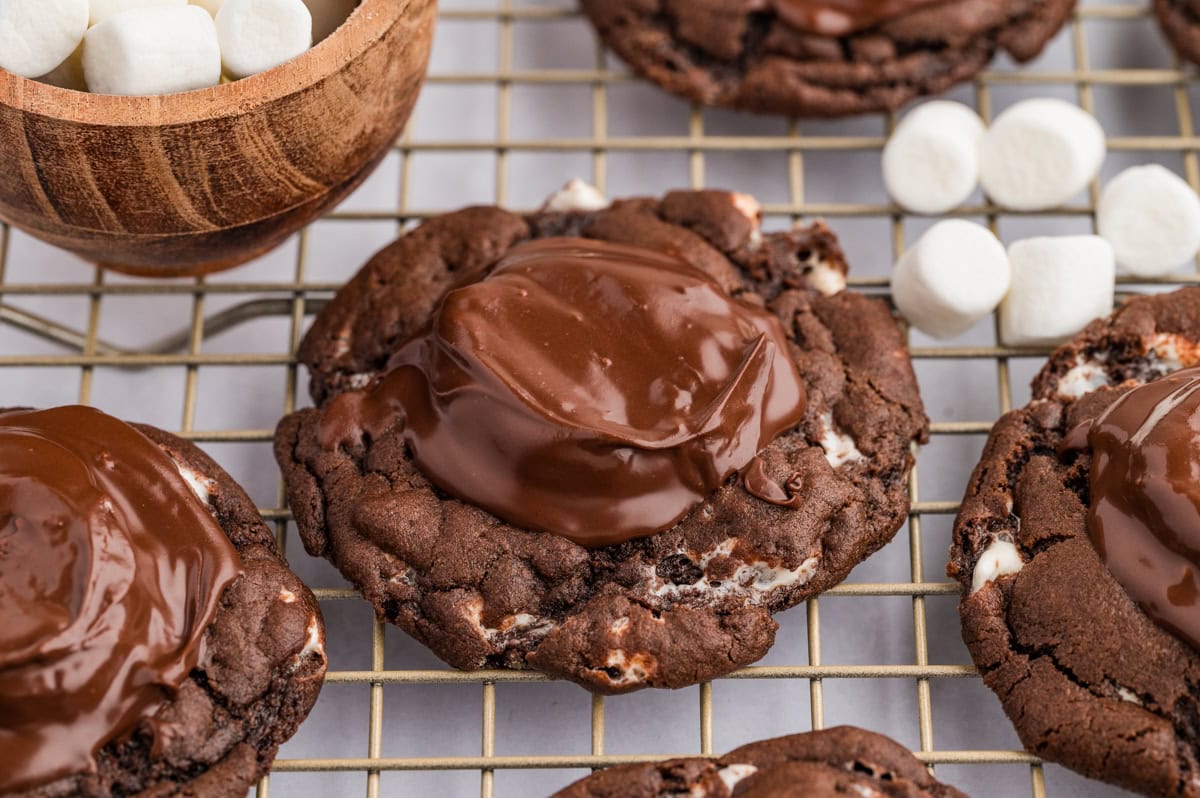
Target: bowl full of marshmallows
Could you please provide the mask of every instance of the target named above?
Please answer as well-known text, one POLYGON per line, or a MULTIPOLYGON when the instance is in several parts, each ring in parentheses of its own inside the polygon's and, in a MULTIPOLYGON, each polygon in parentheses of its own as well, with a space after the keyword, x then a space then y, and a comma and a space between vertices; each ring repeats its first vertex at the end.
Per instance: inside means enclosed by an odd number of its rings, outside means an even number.
POLYGON ((436 0, 0 0, 0 163, 0 220, 97 264, 130 273, 157 276, 193 275, 229 268, 264 253, 341 200, 382 161, 405 125, 425 76, 434 25, 436 0))

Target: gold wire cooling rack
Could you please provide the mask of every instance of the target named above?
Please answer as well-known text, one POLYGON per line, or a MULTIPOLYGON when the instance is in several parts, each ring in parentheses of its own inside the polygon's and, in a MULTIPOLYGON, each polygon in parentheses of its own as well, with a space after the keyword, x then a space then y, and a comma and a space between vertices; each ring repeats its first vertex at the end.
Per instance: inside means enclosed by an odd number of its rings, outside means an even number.
MULTIPOLYGON (((766 216, 780 224, 821 215, 832 220, 879 219, 890 232, 890 256, 903 250, 909 219, 879 194, 879 202, 813 202, 806 199, 806 163, 821 153, 852 153, 875 162, 893 118, 876 133, 862 135, 805 123, 782 123, 768 135, 707 133, 705 111, 685 108, 686 134, 613 134, 610 93, 635 80, 592 42, 591 68, 522 68, 516 64, 517 37, 527 25, 586 25, 570 0, 467 0, 442 9, 440 37, 453 37, 456 27, 478 28, 497 36, 495 69, 433 71, 427 93, 454 87, 484 87, 494 91, 494 129, 485 138, 425 138, 411 129, 396 143, 399 192, 394 210, 337 210, 329 219, 398 226, 436 214, 436 210, 411 203, 412 161, 424 153, 493 156, 494 201, 508 204, 523 154, 572 154, 590 162, 591 181, 605 191, 613 154, 683 155, 690 185, 704 187, 709 160, 724 152, 753 152, 772 157, 786 176, 786 200, 764 203, 766 216), (555 87, 586 95, 591 115, 590 133, 561 137, 514 136, 514 92, 531 87, 555 87)), ((0 325, 51 342, 51 354, 38 347, 0 352, 0 396, 19 402, 23 381, 78 371, 78 401, 90 403, 97 372, 175 368, 185 375, 178 432, 205 445, 242 444, 268 449, 274 431, 269 428, 197 428, 198 382, 214 369, 271 369, 284 380, 282 413, 298 407, 300 382, 293 352, 308 320, 339 285, 312 279, 310 231, 300 233, 289 277, 248 282, 218 278, 152 283, 77 270, 91 279, 50 282, 7 280, 15 234, 0 226, 0 325), (190 326, 145 348, 115 345, 100 334, 102 313, 117 302, 153 296, 190 299, 190 326), (267 317, 285 322, 287 343, 280 352, 207 352, 205 342, 226 331, 267 317), (74 298, 80 313, 73 324, 31 309, 51 300, 74 298)), ((808 649, 805 661, 749 667, 722 680, 784 680, 807 694, 808 727, 826 725, 826 686, 846 680, 889 680, 910 685, 915 697, 914 752, 938 770, 998 766, 1027 769, 1027 792, 1038 798, 1051 793, 1040 760, 1016 749, 982 750, 935 737, 934 688, 947 681, 978 679, 971 665, 933 663, 926 614, 932 600, 954 604, 959 588, 940 573, 944 557, 923 535, 924 524, 948 525, 958 502, 922 499, 920 475, 939 440, 970 438, 981 442, 995 418, 953 419, 938 411, 942 403, 927 395, 934 439, 910 478, 911 518, 893 546, 908 546, 908 578, 902 581, 850 582, 810 601, 802 612, 808 649), (827 597, 847 597, 863 604, 865 614, 883 597, 911 603, 912 659, 904 664, 826 664, 822 655, 822 606, 827 597)), ((361 722, 368 729, 365 748, 358 757, 300 758, 284 753, 275 765, 274 774, 357 773, 368 797, 417 793, 390 788, 384 777, 406 771, 477 771, 479 794, 487 798, 497 793, 497 773, 543 769, 571 771, 562 785, 589 769, 680 754, 714 754, 714 685, 696 687, 699 724, 693 749, 613 754, 612 731, 606 737, 606 699, 590 698, 590 750, 576 754, 498 755, 497 685, 547 682, 538 674, 503 671, 465 673, 439 668, 387 668, 384 625, 372 622, 370 668, 330 670, 327 693, 338 685, 357 685, 370 693, 361 722), (482 711, 477 756, 385 756, 384 689, 399 685, 428 689, 434 685, 478 686, 482 711)), ((1109 137, 1110 152, 1177 158, 1189 183, 1200 189, 1200 177, 1191 96, 1196 76, 1170 60, 1157 69, 1092 68, 1087 35, 1091 26, 1149 26, 1148 11, 1142 4, 1082 5, 1059 40, 1070 50, 1069 68, 994 69, 980 76, 966 95, 987 118, 996 92, 1012 86, 1066 88, 1086 110, 1094 109, 1096 90, 1112 87, 1169 92, 1174 116, 1171 132, 1109 137)), ((1011 369, 1022 360, 1036 365, 1047 351, 1003 348, 991 344, 934 346, 915 338, 912 353, 917 365, 941 362, 954 368, 991 363, 997 388, 996 409, 1005 413, 1015 402, 1011 369)), ((277 526, 281 546, 289 539, 289 514, 280 488, 262 515, 277 526)), ((318 584, 315 591, 325 607, 361 601, 353 591, 318 584)), ((997 229, 1002 217, 1013 216, 978 201, 954 213, 984 219, 997 229)), ((1086 201, 1053 214, 1090 223, 1098 190, 1093 184, 1086 201)), ((858 289, 885 292, 886 277, 857 276, 849 282, 858 289)), ((310 793, 297 780, 276 776, 277 794, 310 793)), ((1199 281, 1191 274, 1151 283, 1147 290, 1199 281)), ((273 780, 266 776, 256 788, 261 798, 271 794, 273 780)), ((292 533, 292 559, 303 558, 292 533)), ((334 737, 342 731, 332 727, 320 732, 334 737)))

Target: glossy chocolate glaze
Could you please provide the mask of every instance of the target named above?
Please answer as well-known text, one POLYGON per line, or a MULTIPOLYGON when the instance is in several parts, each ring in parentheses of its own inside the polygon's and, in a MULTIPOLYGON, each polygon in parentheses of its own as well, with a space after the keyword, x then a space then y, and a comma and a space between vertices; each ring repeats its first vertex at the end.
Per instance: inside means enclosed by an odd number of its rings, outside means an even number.
POLYGON ((892 18, 925 6, 937 4, 947 0, 766 0, 786 24, 799 30, 823 36, 844 36, 874 27, 892 18))
POLYGON ((522 528, 558 533, 586 546, 610 545, 667 529, 753 459, 766 444, 801 420, 806 395, 779 320, 761 307, 730 297, 716 281, 671 254, 588 239, 550 238, 514 246, 484 277, 451 290, 439 303, 429 327, 399 347, 383 377, 367 390, 339 395, 324 410, 321 432, 323 446, 354 445, 365 434, 377 437, 398 421, 417 466, 438 487, 522 528))
POLYGON ((1092 452, 1088 533, 1107 568, 1151 618, 1193 646, 1200 649, 1200 607, 1198 603, 1197 570, 1200 565, 1200 367, 1178 371, 1126 393, 1093 421, 1076 427, 1063 443, 1063 449, 1090 447, 1092 452))
POLYGON ((0 412, 0 639, 0 793, 27 789, 94 768, 94 755, 107 743, 130 733, 141 719, 153 714, 199 661, 203 635, 215 613, 222 590, 239 575, 241 560, 206 505, 198 499, 168 455, 133 427, 88 407, 65 407, 43 411, 0 412))

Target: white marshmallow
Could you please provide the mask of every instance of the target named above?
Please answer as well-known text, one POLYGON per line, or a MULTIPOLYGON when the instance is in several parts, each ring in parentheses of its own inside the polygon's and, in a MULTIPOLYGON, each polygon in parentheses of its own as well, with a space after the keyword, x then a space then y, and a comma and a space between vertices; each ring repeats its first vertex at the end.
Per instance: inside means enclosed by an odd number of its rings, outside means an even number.
POLYGON ((213 19, 202 9, 186 5, 133 9, 111 17, 88 31, 84 44, 83 67, 89 90, 96 93, 122 95, 148 95, 180 92, 217 85, 221 76, 221 57, 213 19))
POLYGON ((1015 242, 1008 248, 1012 272, 1012 287, 1000 308, 1000 335, 1003 343, 1016 346, 1058 344, 1077 333, 1091 321, 1112 311, 1115 286, 1115 267, 1112 247, 1097 235, 1030 238, 1015 242))
POLYGON ((999 115, 982 139, 980 154, 981 182, 986 193, 997 205, 1016 210, 1040 210, 1058 207, 1083 190, 1098 173, 1105 157, 1106 148, 1104 132, 1095 118, 1077 106, 1059 99, 1039 98, 1019 102, 999 115))
POLYGON ((302 0, 226 0, 215 17, 225 71, 235 78, 246 77, 266 71, 297 57, 312 46, 312 16, 302 0))
POLYGON ((962 333, 997 307, 1010 287, 1010 271, 1008 257, 1003 246, 987 228, 964 220, 952 219, 936 223, 899 258, 891 278, 892 294, 897 307, 913 326, 937 338, 948 338, 962 333))
POLYGON ((23 77, 34 78, 46 75, 68 59, 84 37, 88 24, 88 0, 0 0, 0 67, 23 77))
POLYGON ((93 26, 118 13, 132 9, 175 5, 180 6, 188 4, 188 0, 90 0, 90 25, 93 26))
POLYGON ((995 580, 1001 576, 1019 572, 1024 565, 1020 553, 1013 543, 1002 539, 996 539, 988 546, 980 556, 973 571, 971 593, 975 593, 986 584, 995 580))
POLYGON ((904 118, 884 147, 882 161, 884 182, 889 194, 897 204, 910 211, 925 214, 940 214, 959 206, 967 199, 979 182, 979 147, 985 128, 982 120, 974 110, 962 104, 948 101, 933 101, 917 107, 904 118))
POLYGON ((224 3, 224 0, 190 0, 190 3, 203 8, 211 14, 214 18, 224 3))
POLYGON ((1183 179, 1159 165, 1146 165, 1126 169, 1109 182, 1100 196, 1097 211, 1098 232, 1113 246, 1117 263, 1130 273, 1139 276, 1156 276, 1168 273, 1184 265, 1200 251, 1200 197, 1183 179))
POLYGON ((83 73, 82 60, 82 42, 70 56, 49 73, 38 78, 40 82, 72 90, 86 92, 87 88, 83 73))

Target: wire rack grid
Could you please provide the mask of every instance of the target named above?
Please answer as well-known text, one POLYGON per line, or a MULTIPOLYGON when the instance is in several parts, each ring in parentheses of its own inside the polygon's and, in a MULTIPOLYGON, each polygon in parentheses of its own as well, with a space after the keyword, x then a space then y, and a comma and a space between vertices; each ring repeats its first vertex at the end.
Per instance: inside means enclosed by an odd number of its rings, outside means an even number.
MULTIPOLYGON (((652 193, 637 181, 703 187, 719 180, 734 189, 739 159, 783 184, 763 205, 769 224, 781 226, 822 215, 839 231, 874 231, 846 237, 855 288, 884 294, 889 262, 927 221, 909 219, 873 184, 864 199, 812 198, 812 175, 854 164, 872 171, 894 118, 840 124, 755 119, 688 107, 639 84, 597 44, 568 0, 464 0, 443 4, 438 57, 417 115, 375 186, 393 205, 348 203, 260 265, 205 279, 150 282, 90 271, 2 226, 0 236, 0 406, 62 395, 130 418, 143 402, 146 373, 182 374, 182 387, 153 400, 177 408, 167 425, 225 460, 270 461, 271 421, 244 425, 202 410, 215 394, 201 386, 214 381, 225 395, 239 383, 282 397, 271 413, 288 413, 305 402, 293 352, 310 318, 357 265, 316 244, 324 226, 337 224, 387 240, 404 227, 453 206, 484 200, 521 207, 553 187, 531 179, 528 158, 546 156, 589 177, 603 191, 652 193), (525 91, 559 92, 577 125, 570 134, 526 134, 525 91), (110 318, 135 329, 168 299, 173 309, 161 340, 120 345, 104 332, 110 318), (422 108, 485 119, 484 134, 423 133, 422 108), (587 62, 563 67, 529 59, 524 37, 535 28, 587 62), (627 89, 641 92, 640 115, 679 121, 681 130, 631 125, 616 96, 627 89), (281 331, 277 348, 220 345, 231 332, 259 329, 265 320, 281 331), (471 65, 462 53, 485 40, 490 69, 471 65), (191 317, 185 330, 171 331, 181 312, 191 317), (860 272, 855 253, 878 267, 860 272), (421 158, 441 157, 422 173, 421 158), (735 170, 715 165, 732 155, 735 170)), ((1102 791, 1022 752, 958 643, 954 611, 959 587, 943 578, 948 529, 966 473, 996 416, 1023 400, 1020 376, 1034 370, 1047 351, 997 347, 993 328, 985 324, 961 340, 941 345, 912 333, 912 351, 933 420, 933 438, 910 477, 911 519, 887 551, 900 570, 872 569, 780 618, 792 642, 763 663, 685 692, 678 718, 660 716, 646 743, 621 744, 630 724, 610 722, 614 712, 650 724, 619 699, 589 698, 585 711, 572 716, 581 745, 574 753, 507 745, 505 737, 531 735, 541 719, 509 722, 512 704, 549 690, 578 702, 577 691, 524 671, 455 672, 388 642, 392 635, 332 571, 314 566, 299 547, 274 470, 250 466, 258 500, 297 570, 313 584, 328 618, 354 618, 370 656, 340 658, 338 624, 331 623, 329 684, 308 724, 257 786, 257 796, 355 794, 377 796, 438 794, 525 795, 564 785, 590 769, 669 756, 720 753, 749 691, 776 686, 765 701, 791 696, 758 719, 739 717, 745 743, 754 730, 822 728, 831 720, 829 689, 870 693, 876 683, 890 686, 878 719, 851 699, 839 699, 836 719, 891 731, 941 774, 978 794, 1094 795, 1102 791), (441 688, 472 691, 476 726, 457 717, 449 738, 476 738, 471 753, 396 750, 390 739, 419 734, 437 708, 423 697, 441 688), (905 617, 899 646, 903 659, 846 655, 846 618, 896 617, 897 601, 905 617), (449 773, 459 774, 453 782, 392 780, 395 775, 449 773), (511 699, 500 691, 524 683, 532 686, 511 699), (388 691, 402 688, 412 700, 393 699, 388 691), (728 687, 738 699, 732 704, 717 695, 728 687), (946 489, 924 495, 931 480, 946 489), (340 687, 359 691, 351 702, 340 687)), ((1122 3, 1081 5, 1048 57, 1021 71, 1001 64, 955 94, 988 115, 1013 89, 1070 96, 1091 112, 1103 91, 1124 90, 1138 109, 1145 92, 1162 92, 1150 133, 1110 134, 1108 148, 1121 159, 1164 159, 1200 189, 1192 100, 1196 78, 1158 48, 1143 68, 1092 67, 1092 28, 1104 28, 1106 44, 1136 28, 1135 41, 1157 43, 1146 7, 1122 3)), ((1051 219, 1002 212, 978 198, 954 214, 984 220, 1007 237, 1042 224, 1088 232, 1093 224, 1097 185, 1051 219)), ((1198 280, 1190 273, 1153 283, 1122 284, 1122 291, 1154 290, 1198 280)))

